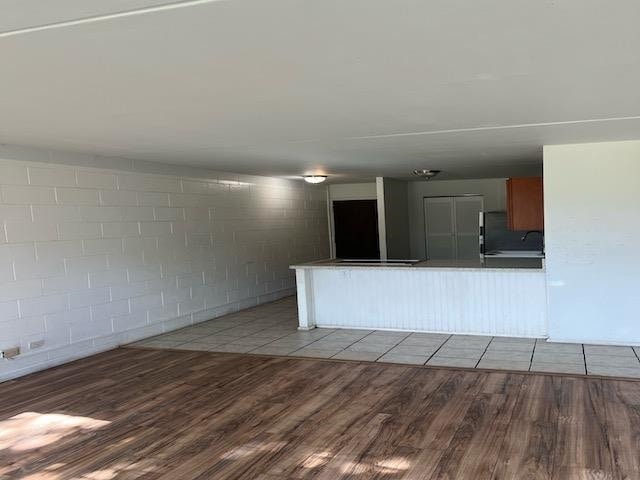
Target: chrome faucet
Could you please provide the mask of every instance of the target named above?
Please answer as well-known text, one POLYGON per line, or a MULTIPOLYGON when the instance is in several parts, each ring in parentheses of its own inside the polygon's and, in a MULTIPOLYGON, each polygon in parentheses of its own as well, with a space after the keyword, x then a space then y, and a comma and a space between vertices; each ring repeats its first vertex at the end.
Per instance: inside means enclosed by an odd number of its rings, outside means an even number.
POLYGON ((524 242, 530 234, 535 233, 539 233, 542 237, 543 242, 542 243, 542 251, 543 255, 545 253, 544 242, 544 232, 539 230, 530 230, 532 231, 528 231, 521 237, 521 241, 524 242))
POLYGON ((527 239, 528 235, 534 233, 538 233, 542 235, 544 235, 544 233, 542 231, 538 230, 530 230, 532 231, 528 231, 521 237, 521 241, 523 241, 523 242, 527 239))

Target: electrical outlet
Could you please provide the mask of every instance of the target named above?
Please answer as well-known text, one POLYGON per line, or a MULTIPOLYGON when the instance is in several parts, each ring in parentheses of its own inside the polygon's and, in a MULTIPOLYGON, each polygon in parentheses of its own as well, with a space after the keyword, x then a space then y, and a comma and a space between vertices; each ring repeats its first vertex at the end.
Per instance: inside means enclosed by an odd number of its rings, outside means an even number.
POLYGON ((29 349, 32 350, 39 348, 43 346, 45 342, 44 339, 40 339, 42 340, 33 341, 29 342, 29 349))
POLYGON ((9 348, 2 350, 0 350, 0 358, 4 358, 11 359, 15 357, 20 354, 20 347, 12 347, 14 348, 9 348))

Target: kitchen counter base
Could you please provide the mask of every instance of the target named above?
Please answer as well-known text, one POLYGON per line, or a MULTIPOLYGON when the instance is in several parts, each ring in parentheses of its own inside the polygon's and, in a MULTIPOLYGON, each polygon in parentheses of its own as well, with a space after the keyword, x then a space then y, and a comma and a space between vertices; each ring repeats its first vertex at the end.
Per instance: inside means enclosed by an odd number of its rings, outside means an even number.
POLYGON ((446 266, 362 266, 316 263, 293 267, 296 272, 300 329, 321 327, 377 329, 541 338, 547 337, 546 286, 544 269, 538 268, 517 267, 501 268, 446 266))

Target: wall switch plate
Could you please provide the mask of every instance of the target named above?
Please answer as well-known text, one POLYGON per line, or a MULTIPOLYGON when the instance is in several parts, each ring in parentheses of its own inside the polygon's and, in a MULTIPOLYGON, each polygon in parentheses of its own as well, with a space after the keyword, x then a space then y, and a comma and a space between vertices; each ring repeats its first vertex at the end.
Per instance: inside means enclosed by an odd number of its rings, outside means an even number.
POLYGON ((0 350, 0 358, 5 358, 10 359, 15 357, 20 354, 20 347, 12 347, 14 348, 9 348, 2 350, 0 350))
POLYGON ((33 341, 29 342, 29 349, 31 350, 39 348, 43 346, 45 342, 44 339, 40 339, 42 340, 33 341))

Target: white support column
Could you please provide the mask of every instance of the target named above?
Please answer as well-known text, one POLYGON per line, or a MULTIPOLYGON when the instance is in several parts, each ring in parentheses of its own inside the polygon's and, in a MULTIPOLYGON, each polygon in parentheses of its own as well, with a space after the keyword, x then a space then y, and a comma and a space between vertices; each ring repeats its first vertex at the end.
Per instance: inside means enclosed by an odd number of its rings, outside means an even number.
POLYGON ((376 177, 377 204, 378 216, 379 249, 380 251, 380 260, 385 261, 388 259, 386 233, 386 223, 384 191, 384 177, 376 177))
POLYGON ((297 268, 296 271, 297 297, 299 325, 298 330, 310 330, 316 328, 314 303, 313 280, 313 269, 297 268))

